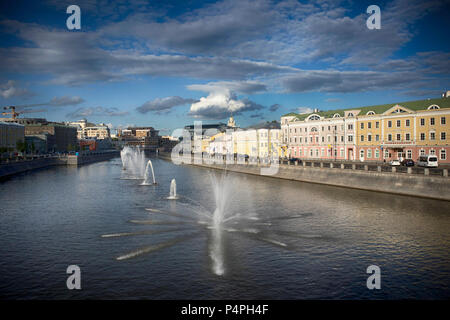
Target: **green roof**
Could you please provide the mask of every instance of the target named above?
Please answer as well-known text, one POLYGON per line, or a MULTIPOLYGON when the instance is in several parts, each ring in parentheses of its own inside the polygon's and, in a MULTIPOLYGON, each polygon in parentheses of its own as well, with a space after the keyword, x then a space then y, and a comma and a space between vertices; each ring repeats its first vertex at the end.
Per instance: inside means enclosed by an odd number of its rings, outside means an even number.
POLYGON ((423 110, 427 109, 430 105, 437 104, 441 108, 450 108, 450 98, 437 98, 435 99, 418 100, 412 101, 402 102, 379 105, 341 109, 334 110, 320 111, 316 113, 307 113, 303 114, 289 113, 282 116, 296 116, 300 120, 306 119, 309 115, 313 114, 317 114, 322 117, 327 118, 331 118, 335 113, 339 114, 342 118, 344 115, 344 111, 353 110, 361 110, 360 115, 365 115, 368 111, 373 111, 377 114, 381 114, 388 110, 392 107, 398 104, 407 108, 414 111, 423 110))

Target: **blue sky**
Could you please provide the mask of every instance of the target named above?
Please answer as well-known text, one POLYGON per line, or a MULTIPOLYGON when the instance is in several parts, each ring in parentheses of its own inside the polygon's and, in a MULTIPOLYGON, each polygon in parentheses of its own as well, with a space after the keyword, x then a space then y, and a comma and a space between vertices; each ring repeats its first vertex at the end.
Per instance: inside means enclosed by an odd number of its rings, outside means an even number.
POLYGON ((327 1, 261 0, 192 1, 96 0, 64 1, 55 0, 23 1, 0 2, 0 106, 15 105, 32 112, 26 116, 45 117, 54 121, 65 121, 86 118, 90 121, 109 123, 114 127, 133 125, 150 125, 169 133, 196 120, 211 122, 225 121, 232 112, 240 126, 244 127, 261 121, 279 120, 281 115, 290 112, 307 112, 315 107, 324 110, 404 101, 436 97, 449 88, 450 70, 450 54, 448 38, 450 1, 327 1), (81 31, 66 29, 66 7, 76 3, 81 9, 81 31), (366 7, 376 3, 381 9, 381 30, 369 30, 366 26, 366 7))

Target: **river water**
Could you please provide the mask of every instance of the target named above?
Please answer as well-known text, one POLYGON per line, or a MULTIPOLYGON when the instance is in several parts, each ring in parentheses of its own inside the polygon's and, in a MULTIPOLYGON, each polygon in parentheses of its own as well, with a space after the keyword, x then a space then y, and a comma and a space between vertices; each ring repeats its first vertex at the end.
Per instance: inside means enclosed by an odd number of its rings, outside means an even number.
POLYGON ((57 167, 21 174, 0 182, 0 298, 9 299, 308 299, 450 299, 450 203, 446 202, 324 186, 248 175, 230 173, 222 180, 220 172, 189 166, 178 166, 160 159, 152 158, 157 185, 139 185, 143 181, 123 179, 122 162, 118 158, 77 168, 57 167), (218 196, 228 217, 218 238, 206 220, 216 209, 218 196), (381 290, 368 290, 366 268, 371 265, 379 266, 381 271, 381 290), (79 265, 81 272, 81 290, 67 290, 68 265, 79 265), (178 200, 167 200, 172 178, 176 179, 178 200), (217 258, 221 265, 221 272, 217 271, 217 258))

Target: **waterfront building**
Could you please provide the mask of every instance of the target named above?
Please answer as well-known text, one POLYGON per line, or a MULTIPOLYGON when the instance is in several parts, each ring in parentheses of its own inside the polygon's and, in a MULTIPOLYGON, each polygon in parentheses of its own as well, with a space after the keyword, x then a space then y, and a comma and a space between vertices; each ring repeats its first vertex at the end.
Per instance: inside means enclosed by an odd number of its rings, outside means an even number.
POLYGON ((17 146, 18 142, 25 142, 25 127, 20 124, 12 122, 0 122, 0 147, 1 153, 11 151, 17 151, 17 146))
POLYGON ((101 123, 97 125, 89 122, 85 119, 73 122, 68 122, 67 125, 73 126, 77 128, 77 137, 79 140, 95 138, 98 139, 106 139, 111 138, 110 131, 109 127, 105 124, 101 123))
POLYGON ((416 160, 420 155, 427 154, 437 155, 441 163, 449 163, 450 133, 450 98, 440 98, 399 103, 329 111, 317 111, 306 114, 297 114, 291 113, 281 117, 281 125, 284 136, 283 145, 290 157, 318 159, 349 160, 386 162, 395 159, 401 160, 406 158, 416 160))
POLYGON ((298 158, 348 160, 354 160, 355 156, 355 116, 356 110, 340 110, 320 112, 316 109, 313 113, 307 114, 297 114, 291 113, 281 117, 281 125, 283 136, 282 146, 286 149, 285 156, 298 158))
POLYGON ((76 128, 61 123, 51 122, 44 123, 38 123, 25 125, 25 136, 34 136, 38 135, 47 134, 47 151, 54 152, 66 152, 75 149, 78 144, 77 136, 77 132, 76 128))

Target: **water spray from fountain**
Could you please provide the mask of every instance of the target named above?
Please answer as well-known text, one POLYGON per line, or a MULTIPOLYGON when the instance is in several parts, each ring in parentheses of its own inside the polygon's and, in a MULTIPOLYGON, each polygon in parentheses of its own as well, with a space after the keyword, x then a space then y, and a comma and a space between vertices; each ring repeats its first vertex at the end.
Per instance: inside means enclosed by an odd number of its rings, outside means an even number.
POLYGON ((123 177, 125 179, 140 179, 144 176, 145 164, 145 155, 144 151, 139 148, 133 148, 126 145, 121 151, 121 158, 124 172, 123 177))
POLYGON ((171 180, 170 189, 170 193, 168 198, 166 198, 170 200, 174 200, 178 199, 176 189, 176 180, 174 179, 171 180))
POLYGON ((144 185, 156 185, 156 183, 153 166, 151 160, 148 160, 147 165, 145 171, 144 178, 144 182, 141 184, 144 185), (152 180, 150 180, 150 173, 151 171, 152 180))

